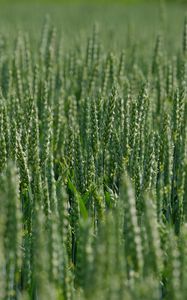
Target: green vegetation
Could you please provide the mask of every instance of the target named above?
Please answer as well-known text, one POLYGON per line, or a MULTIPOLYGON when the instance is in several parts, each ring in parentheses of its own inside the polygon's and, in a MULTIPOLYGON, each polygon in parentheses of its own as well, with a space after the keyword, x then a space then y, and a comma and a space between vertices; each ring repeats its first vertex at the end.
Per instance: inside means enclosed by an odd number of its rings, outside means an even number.
POLYGON ((52 0, 54 1, 48 0, 32 0, 32 3, 31 0, 1 0, 0 3, 6 4, 9 3, 15 4, 16 3, 32 4, 35 3, 48 4, 52 3, 67 4, 89 4, 87 5, 94 4, 106 4, 104 5, 113 4, 120 4, 124 5, 129 4, 136 4, 141 3, 145 4, 156 3, 159 1, 162 2, 184 3, 187 1, 185 0, 142 0, 52 0))
POLYGON ((46 12, 40 8, 33 19, 22 17, 25 11, 10 11, 9 18, 5 20, 1 10, 0 64, 0 299, 5 300, 146 300, 186 300, 187 258, 187 71, 187 17, 184 21, 182 9, 176 5, 167 9, 162 6, 155 15, 152 6, 144 8, 142 13, 134 7, 128 9, 130 20, 125 19, 122 8, 111 8, 103 14, 103 8, 93 8, 92 15, 87 7, 80 15, 81 7, 63 9, 64 20, 60 20, 59 8, 50 8, 52 18, 46 17, 42 29, 36 15, 41 16, 46 12), (180 31, 175 23, 171 23, 174 14, 178 15, 180 31), (71 13, 78 10, 75 20, 70 27, 71 13), (90 24, 94 19, 101 20, 100 27, 90 24), (21 30, 16 31, 15 21, 18 17, 21 30), (150 19, 144 15, 150 8, 153 12, 150 19), (64 34, 69 23, 69 32, 64 34))

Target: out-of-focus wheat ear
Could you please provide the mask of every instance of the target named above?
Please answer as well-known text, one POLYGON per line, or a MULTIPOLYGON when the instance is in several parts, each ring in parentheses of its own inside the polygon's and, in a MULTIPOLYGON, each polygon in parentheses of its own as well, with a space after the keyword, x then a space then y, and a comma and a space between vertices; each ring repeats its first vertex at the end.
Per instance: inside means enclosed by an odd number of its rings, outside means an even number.
POLYGON ((57 155, 62 151, 63 141, 61 138, 63 133, 64 133, 65 113, 65 92, 63 86, 62 86, 59 91, 59 94, 56 100, 55 104, 53 108, 53 142, 54 154, 57 155))
POLYGON ((92 60, 92 49, 93 45, 92 44, 93 42, 91 38, 88 38, 87 44, 86 59, 86 65, 89 71, 91 66, 92 60))
POLYGON ((84 290, 86 295, 89 297, 89 295, 92 283, 91 279, 92 279, 93 257, 93 250, 92 246, 93 234, 90 220, 84 221, 82 220, 80 223, 80 229, 78 237, 77 248, 77 257, 75 275, 75 283, 79 286, 81 286, 84 290))
MULTIPOLYGON (((120 296, 118 297, 123 299, 124 295, 124 290, 128 280, 127 277, 127 264, 126 260, 124 256, 125 254, 124 250, 125 248, 124 226, 124 214, 123 203, 120 202, 124 200, 121 198, 119 198, 114 211, 113 212, 113 222, 111 222, 111 226, 113 227, 113 235, 115 238, 115 243, 114 241, 115 248, 113 253, 115 258, 114 261, 114 265, 117 266, 116 271, 115 270, 112 272, 116 273, 117 277, 116 275, 117 282, 115 283, 114 292, 115 293, 120 296)), ((109 221, 110 223, 110 218, 109 221)))
POLYGON ((59 246, 60 244, 59 253, 59 275, 58 282, 63 293, 64 291, 63 289, 64 285, 66 269, 68 264, 67 257, 69 253, 68 252, 71 247, 71 233, 70 220, 68 212, 69 208, 68 196, 62 179, 59 179, 57 185, 56 193, 57 197, 57 201, 58 209, 57 216, 59 220, 57 224, 59 233, 59 246))
POLYGON ((174 222, 176 232, 179 232, 181 224, 183 221, 183 196, 182 191, 183 193, 184 177, 184 160, 183 162, 184 157, 184 153, 183 143, 181 143, 183 117, 184 111, 184 99, 179 93, 179 91, 176 91, 176 94, 174 99, 173 108, 173 139, 174 143, 173 154, 173 168, 172 172, 171 195, 171 202, 173 222, 174 222), (180 169, 179 168, 179 158, 181 162, 180 169))
POLYGON ((108 298, 110 294, 111 296, 112 294, 112 298, 122 293, 126 278, 125 269, 125 262, 122 260, 124 251, 124 245, 123 243, 119 243, 118 236, 118 230, 115 217, 111 212, 106 216, 105 229, 105 239, 106 255, 105 253, 106 263, 105 261, 107 268, 108 271, 105 278, 106 278, 106 283, 104 283, 104 286, 110 285, 109 286, 109 287, 106 291, 106 298, 108 298), (119 264, 122 263, 122 265, 119 264))
POLYGON ((26 63, 25 71, 27 79, 28 91, 27 90, 28 96, 33 97, 33 65, 32 55, 31 51, 30 38, 28 34, 26 34, 25 37, 24 42, 25 40, 25 65, 26 63))
POLYGON ((161 130, 160 137, 161 144, 160 147, 159 170, 159 178, 161 185, 161 191, 160 191, 163 196, 162 207, 162 211, 165 216, 165 217, 168 221, 171 217, 171 207, 170 203, 171 187, 172 174, 173 154, 173 146, 171 134, 172 134, 171 129, 171 121, 168 115, 166 114, 165 114, 162 121, 163 127, 161 130))
POLYGON ((94 209, 94 231, 96 232, 98 231, 98 227, 101 222, 102 224, 103 218, 104 220, 105 207, 104 196, 102 191, 101 188, 99 192, 98 193, 95 189, 93 192, 94 209))
POLYGON ((54 102, 55 92, 55 91, 56 67, 56 29, 57 28, 53 27, 50 33, 50 36, 48 48, 47 66, 47 70, 46 79, 48 81, 50 89, 49 90, 49 94, 50 96, 49 101, 52 106, 54 102))
POLYGON ((124 124, 124 98, 121 96, 119 94, 116 100, 116 104, 115 111, 116 117, 114 121, 115 126, 117 134, 120 140, 121 143, 122 132, 123 134, 124 130, 124 126, 123 128, 124 124))
POLYGON ((96 92, 98 87, 99 71, 99 64, 95 64, 95 65, 92 72, 90 82, 89 86, 90 84, 90 86, 88 94, 92 96, 93 97, 97 96, 96 95, 96 92))
POLYGON ((68 195, 66 191, 66 188, 64 184, 62 179, 59 179, 58 183, 57 184, 57 200, 59 219, 59 229, 61 236, 63 247, 67 248, 70 241, 70 217, 68 211, 70 207, 69 204, 69 200, 68 195))
POLYGON ((71 171, 72 169, 73 171, 73 164, 75 159, 74 155, 75 149, 75 136, 77 124, 76 120, 77 116, 77 109, 74 96, 69 96, 67 100, 67 123, 67 141, 65 145, 65 154, 67 158, 68 163, 71 171))
POLYGON ((161 147, 161 139, 160 132, 156 132, 155 135, 155 163, 154 168, 152 185, 153 187, 153 194, 155 198, 157 213, 157 221, 160 222, 162 215, 162 204, 163 198, 162 191, 159 195, 160 189, 160 184, 159 180, 160 172, 160 159, 161 153, 160 155, 161 147))
POLYGON ((70 126, 67 131, 68 131, 67 138, 67 142, 65 146, 65 153, 68 165, 69 165, 69 169, 70 173, 72 171, 74 167, 74 163, 75 157, 74 158, 75 144, 75 138, 73 128, 74 127, 70 126))
POLYGON ((112 86, 117 86, 117 76, 116 61, 116 56, 112 53, 111 52, 109 56, 110 68, 109 77, 111 87, 112 86))
POLYGON ((86 95, 88 87, 88 78, 89 80, 88 72, 88 68, 86 64, 82 66, 82 76, 80 86, 81 84, 80 91, 80 99, 84 100, 82 99, 86 98, 86 95))
POLYGON ((154 73, 158 72, 162 59, 163 53, 162 51, 163 47, 163 40, 162 40, 163 38, 161 34, 158 34, 157 37, 154 51, 152 67, 152 72, 154 73))
POLYGON ((110 72, 110 61, 109 56, 108 56, 105 63, 103 71, 102 86, 102 95, 105 96, 106 96, 107 92, 108 84, 109 84, 110 72))
POLYGON ((7 78, 8 76, 7 82, 8 80, 7 85, 7 91, 6 95, 9 100, 12 93, 13 85, 13 59, 10 59, 7 66, 7 78))
POLYGON ((185 16, 184 24, 183 35, 183 54, 186 58, 187 52, 187 16, 185 16))
POLYGON ((9 162, 5 171, 3 181, 4 179, 4 190, 1 191, 2 193, 1 199, 3 200, 2 206, 4 206, 4 211, 5 223, 3 235, 5 256, 5 260, 6 264, 5 267, 6 297, 16 297, 16 291, 19 283, 20 277, 20 271, 22 252, 21 254, 22 234, 22 220, 21 205, 19 191, 19 179, 17 171, 15 165, 9 162))
POLYGON ((52 115, 51 108, 48 102, 48 93, 46 92, 44 96, 44 101, 43 106, 41 120, 42 118, 42 124, 41 133, 42 133, 41 140, 41 149, 42 147, 41 154, 41 161, 42 171, 44 175, 46 171, 47 161, 49 159, 50 151, 53 151, 52 144, 52 115))
POLYGON ((85 176, 84 171, 85 163, 83 157, 83 151, 81 142, 79 132, 77 138, 76 136, 75 145, 75 169, 76 185, 79 191, 82 192, 84 191, 85 187, 85 176))
POLYGON ((50 216, 49 218, 48 227, 49 238, 48 239, 48 244, 50 264, 49 277, 51 281, 58 284, 60 277, 59 279, 61 265, 63 257, 62 258, 63 251, 61 243, 59 227, 59 217, 58 213, 54 211, 50 216))
POLYGON ((143 186, 145 190, 149 189, 149 190, 156 185, 157 166, 156 155, 155 150, 156 152, 155 145, 155 134, 154 132, 150 134, 149 139, 149 145, 147 145, 147 148, 145 154, 144 171, 143 182, 143 186))
POLYGON ((82 125, 81 124, 82 130, 82 136, 84 145, 85 147, 88 143, 90 136, 90 132, 91 128, 90 123, 91 125, 91 101, 90 97, 86 97, 84 100, 83 108, 82 125))
POLYGON ((181 282, 181 267, 180 254, 179 249, 177 243, 177 239, 172 229, 168 232, 167 243, 167 252, 166 263, 167 281, 166 285, 167 295, 167 299, 174 299, 172 300, 179 299, 183 299, 182 297, 181 282))
POLYGON ((19 186, 21 194, 21 203, 23 216, 22 221, 24 225, 26 232, 29 233, 31 232, 31 226, 32 204, 31 183, 29 171, 27 162, 27 158, 26 154, 23 149, 20 141, 20 137, 17 133, 16 135, 16 139, 17 145, 16 144, 17 149, 16 156, 16 164, 18 168, 19 172, 19 186))
POLYGON ((15 162, 16 161, 17 153, 16 155, 17 149, 17 142, 16 140, 17 128, 15 119, 13 117, 10 127, 10 157, 11 161, 15 162))
MULTIPOLYGON (((131 94, 130 90, 129 90, 126 101, 124 101, 124 123, 122 127, 123 129, 121 133, 121 138, 122 148, 124 159, 125 164, 128 165, 130 153, 130 138, 131 140, 130 131, 131 126, 130 123, 130 114, 132 105, 132 101, 131 94)), ((132 145, 132 142, 131 143, 132 145)))
POLYGON ((46 226, 48 226, 50 216, 51 212, 50 199, 49 192, 48 179, 46 175, 45 177, 42 181, 43 197, 43 203, 42 207, 45 215, 46 221, 46 226))
POLYGON ((122 181, 120 193, 121 203, 123 203, 124 215, 124 222, 123 226, 125 243, 125 255, 127 259, 127 262, 128 272, 134 271, 139 273, 141 274, 143 266, 143 255, 142 250, 143 252, 140 233, 140 229, 138 225, 137 211, 136 208, 135 194, 131 183, 129 179, 127 174, 125 174, 122 181))
POLYGON ((0 172, 1 174, 4 170, 6 165, 7 159, 7 153, 6 144, 4 128, 3 123, 3 114, 0 114, 0 172))
POLYGON ((36 103, 38 103, 38 101, 40 90, 40 78, 39 71, 40 69, 38 64, 35 64, 33 72, 33 98, 36 103))
POLYGON ((87 156, 87 174, 86 181, 87 179, 86 185, 88 190, 95 182, 95 177, 96 175, 95 170, 95 166, 93 153, 90 145, 89 150, 87 156))
POLYGON ((107 279, 106 277, 105 266, 107 269, 107 257, 106 259, 107 253, 106 249, 107 245, 106 226, 103 224, 104 225, 100 227, 99 234, 94 241, 93 246, 93 261, 92 266, 93 268, 91 276, 91 280, 92 284, 90 284, 90 293, 93 293, 95 289, 97 291, 96 294, 97 296, 97 293, 101 295, 101 299, 102 297, 101 289, 105 287, 103 286, 108 284, 108 279, 107 281, 109 275, 108 273, 107 279), (105 277, 106 279, 107 280, 103 280, 105 277))
POLYGON ((162 258, 162 254, 160 242, 160 237, 158 224, 157 219, 157 210, 156 206, 155 199, 150 199, 154 197, 150 195, 152 194, 147 194, 144 199, 144 207, 145 211, 144 218, 145 225, 147 236, 149 248, 149 252, 148 256, 150 260, 148 268, 150 268, 155 272, 160 275, 162 271, 163 265, 162 258))
POLYGON ((14 72, 16 88, 17 96, 19 100, 20 101, 22 102, 24 98, 23 97, 23 78, 22 76, 23 72, 22 68, 23 70, 22 64, 23 66, 23 57, 24 53, 23 48, 23 36, 22 32, 19 32, 16 42, 15 50, 14 55, 14 72))
POLYGON ((10 125, 9 118, 8 105, 6 100, 3 96, 1 90, 0 92, 0 104, 1 108, 0 111, 0 115, 2 119, 3 124, 1 125, 3 126, 2 130, 4 134, 5 143, 6 145, 6 149, 7 159, 10 158, 10 125))
POLYGON ((28 144, 29 142, 28 153, 28 162, 29 166, 34 173, 38 168, 40 164, 39 159, 39 126, 38 113, 38 109, 35 102, 33 102, 33 104, 31 114, 32 117, 31 117, 29 129, 29 139, 28 144))
POLYGON ((26 154, 23 150, 20 140, 20 137, 17 132, 16 136, 17 146, 17 154, 16 161, 19 168, 20 178, 21 188, 23 192, 24 189, 28 189, 30 184, 30 177, 27 162, 27 158, 26 154))
MULTIPOLYGON (((63 287, 63 293, 64 299, 70 300, 75 299, 74 279, 74 268, 70 261, 69 260, 68 256, 65 250, 64 257, 64 270, 63 287)), ((76 294, 77 296, 77 293, 76 294)))
POLYGON ((91 102, 91 125, 91 137, 92 149, 94 157, 95 160, 96 158, 98 153, 99 143, 99 135, 98 130, 99 132, 98 125, 97 112, 96 108, 96 104, 95 97, 94 97, 91 102))
POLYGON ((175 56, 177 55, 173 56, 172 63, 172 77, 173 83, 172 90, 172 94, 174 94, 175 89, 176 91, 178 80, 177 82, 178 78, 178 74, 177 63, 177 56, 175 56))
POLYGON ((125 57, 126 59, 125 55, 125 51, 122 51, 120 57, 119 65, 118 69, 118 73, 119 83, 123 83, 123 81, 125 74, 125 57))
POLYGON ((69 212, 70 216, 71 234, 71 256, 71 260, 74 265, 76 265, 77 246, 77 238, 79 231, 79 227, 80 211, 79 200, 81 199, 81 195, 78 192, 72 181, 68 180, 68 190, 70 207, 69 212))
POLYGON ((113 87, 110 95, 107 110, 107 114, 105 120, 105 122, 103 130, 104 130, 103 135, 103 142, 105 148, 108 143, 109 143, 110 138, 114 123, 114 118, 116 102, 117 95, 117 91, 116 87, 113 87))
POLYGON ((50 257, 47 245, 49 238, 45 229, 44 220, 44 216, 37 203, 35 203, 33 208, 34 208, 33 212, 32 239, 31 249, 32 253, 31 286, 31 298, 38 298, 42 300, 46 299, 46 297, 50 297, 51 299, 55 299, 55 292, 54 283, 51 281, 49 281, 50 263, 50 257))
POLYGON ((51 150, 50 153, 48 161, 48 170, 47 175, 48 179, 49 191, 50 207, 52 212, 57 213, 57 204, 56 187, 56 183, 54 169, 54 158, 51 150))
MULTIPOLYGON (((185 223, 187 219, 187 160, 185 156, 184 169, 184 187, 183 202, 183 206, 184 218, 185 223)), ((185 150, 186 152, 187 154, 187 145, 185 150)))
POLYGON ((97 65, 98 64, 99 56, 99 27, 97 23, 95 23, 93 27, 92 38, 92 61, 93 65, 97 65))
POLYGON ((28 165, 30 173, 31 179, 31 186, 32 192, 34 196, 35 201, 40 202, 42 201, 41 175, 40 170, 40 165, 39 144, 39 129, 38 110, 35 102, 33 105, 32 111, 32 115, 29 133, 28 142, 28 165))
POLYGON ((50 17, 47 15, 45 18, 42 31, 41 35, 40 48, 40 57, 41 63, 44 69, 45 65, 45 62, 47 54, 48 47, 48 43, 50 31, 50 17))
POLYGON ((181 134, 182 124, 184 112, 185 107, 184 100, 185 100, 184 98, 185 94, 184 93, 180 93, 178 89, 177 89, 175 93, 175 97, 173 99, 173 114, 172 118, 173 124, 173 139, 175 143, 178 139, 180 134, 181 134))
MULTIPOLYGON (((6 263, 5 256, 5 247, 3 239, 1 239, 0 242, 0 296, 3 300, 5 298, 6 284, 5 275, 3 269, 4 271, 6 263)), ((0 177, 0 201, 1 205, 0 212, 0 233, 1 237, 3 237, 5 229, 6 217, 5 213, 6 211, 4 205, 1 204, 3 204, 2 201, 3 200, 2 195, 4 191, 4 179, 2 175, 0 177)))
POLYGON ((167 77, 166 81, 167 95, 169 99, 171 99, 173 95, 173 72, 172 65, 169 61, 167 68, 167 77))
MULTIPOLYGON (((129 140, 128 138, 129 150, 130 154, 132 155, 134 145, 135 137, 135 130, 137 115, 138 112, 137 107, 137 98, 136 100, 132 94, 132 90, 129 95, 129 99, 128 100, 130 105, 130 109, 129 114, 130 112, 129 121, 129 140)), ((128 130, 128 127, 127 128, 128 130)))
POLYGON ((187 290, 185 282, 186 282, 187 272, 187 252, 186 254, 187 248, 187 224, 185 223, 181 231, 181 233, 179 237, 178 244, 179 250, 179 254, 181 270, 181 289, 183 297, 185 297, 187 290))
POLYGON ((140 138, 139 147, 140 155, 139 153, 140 159, 140 167, 142 171, 143 169, 143 160, 145 153, 145 143, 147 134, 149 131, 149 126, 150 128, 149 121, 149 115, 151 107, 150 94, 149 87, 149 83, 143 83, 139 97, 139 101, 140 103, 138 108, 139 112, 140 132, 140 138))
POLYGON ((99 140, 100 140, 102 132, 103 120, 103 108, 104 100, 102 96, 102 92, 100 88, 96 97, 96 108, 97 116, 98 124, 98 128, 99 140))

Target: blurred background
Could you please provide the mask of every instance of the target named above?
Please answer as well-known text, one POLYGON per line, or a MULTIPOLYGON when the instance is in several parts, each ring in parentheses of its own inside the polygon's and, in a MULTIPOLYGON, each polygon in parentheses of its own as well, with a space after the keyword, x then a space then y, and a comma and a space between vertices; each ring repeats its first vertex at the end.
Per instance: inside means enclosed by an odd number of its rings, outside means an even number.
MULTIPOLYGON (((155 1, 157 0, 31 0, 33 1, 27 0, 1 0, 2 4, 3 2, 6 3, 27 3, 25 2, 32 3, 62 3, 60 4, 67 3, 85 3, 89 4, 92 3, 97 3, 99 4, 104 3, 102 4, 115 3, 127 4, 138 3, 144 3, 159 2, 159 0, 155 1)), ((183 3, 187 2, 186 0, 166 0, 164 1, 170 3, 172 2, 183 3)))
POLYGON ((154 47, 155 40, 160 31, 165 31, 166 43, 171 50, 179 46, 181 42, 184 19, 187 9, 187 0, 167 0, 163 1, 155 0, 97 0, 6 0, 0 0, 0 35, 11 35, 13 41, 19 31, 29 32, 33 42, 37 46, 38 40, 41 35, 42 26, 46 15, 50 17, 51 22, 56 28, 60 37, 64 42, 64 48, 70 48, 80 44, 80 38, 82 43, 86 42, 88 36, 92 30, 94 23, 98 24, 103 47, 120 50, 130 42, 144 48, 145 52, 148 47, 147 41, 154 47))

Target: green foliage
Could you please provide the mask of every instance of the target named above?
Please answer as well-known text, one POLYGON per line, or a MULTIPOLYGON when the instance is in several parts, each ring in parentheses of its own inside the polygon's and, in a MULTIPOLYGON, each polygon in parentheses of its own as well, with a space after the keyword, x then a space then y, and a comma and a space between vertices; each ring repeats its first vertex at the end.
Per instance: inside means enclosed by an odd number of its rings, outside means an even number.
POLYGON ((167 18, 162 15, 158 35, 149 55, 134 41, 129 31, 125 49, 111 50, 103 47, 97 23, 94 27, 86 46, 81 38, 72 50, 65 49, 59 31, 51 24, 50 17, 45 19, 40 39, 36 50, 32 35, 20 31, 13 43, 9 38, 0 37, 1 52, 0 61, 0 300, 39 299, 70 300, 74 299, 87 300, 101 299, 158 300, 181 300, 186 298, 187 260, 187 124, 187 97, 186 93, 187 75, 187 25, 185 20, 180 49, 172 48, 174 58, 168 49, 166 32, 167 18))

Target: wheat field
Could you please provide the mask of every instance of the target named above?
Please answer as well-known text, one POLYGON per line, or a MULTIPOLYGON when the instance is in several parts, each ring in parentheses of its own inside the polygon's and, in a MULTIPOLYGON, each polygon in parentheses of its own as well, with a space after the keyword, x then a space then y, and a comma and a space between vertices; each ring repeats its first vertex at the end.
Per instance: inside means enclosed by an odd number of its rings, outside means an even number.
POLYGON ((107 7, 89 6, 27 6, 3 6, 0 15, 0 300, 185 300, 187 296, 187 94, 187 22, 183 6, 176 5, 114 6, 107 7))

